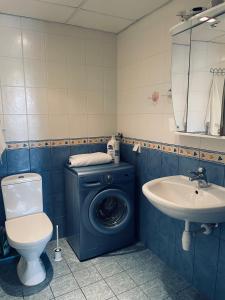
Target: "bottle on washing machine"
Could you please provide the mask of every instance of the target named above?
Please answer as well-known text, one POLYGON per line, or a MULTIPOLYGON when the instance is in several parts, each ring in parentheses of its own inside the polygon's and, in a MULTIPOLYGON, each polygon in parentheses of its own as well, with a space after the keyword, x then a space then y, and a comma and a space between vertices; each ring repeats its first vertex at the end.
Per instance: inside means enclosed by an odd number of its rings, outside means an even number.
POLYGON ((115 163, 119 163, 120 161, 120 145, 118 139, 117 141, 115 135, 113 135, 107 144, 107 153, 112 157, 112 161, 115 163))

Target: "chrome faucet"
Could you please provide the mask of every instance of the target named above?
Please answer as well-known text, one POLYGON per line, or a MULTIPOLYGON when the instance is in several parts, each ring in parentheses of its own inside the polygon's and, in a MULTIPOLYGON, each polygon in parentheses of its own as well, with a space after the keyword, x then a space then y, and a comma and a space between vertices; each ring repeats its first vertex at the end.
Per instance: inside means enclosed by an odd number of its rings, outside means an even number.
POLYGON ((209 187, 208 179, 207 178, 206 169, 202 167, 199 167, 197 171, 194 171, 190 172, 191 176, 190 174, 189 180, 192 181, 197 181, 198 183, 198 188, 205 188, 209 187))

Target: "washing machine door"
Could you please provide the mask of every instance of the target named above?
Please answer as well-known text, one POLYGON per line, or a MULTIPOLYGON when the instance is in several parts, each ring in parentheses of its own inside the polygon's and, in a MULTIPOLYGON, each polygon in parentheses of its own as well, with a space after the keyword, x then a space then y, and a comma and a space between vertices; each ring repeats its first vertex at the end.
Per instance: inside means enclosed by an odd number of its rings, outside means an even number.
POLYGON ((124 229, 126 227, 132 216, 132 207, 127 194, 122 191, 118 189, 108 189, 98 193, 93 199, 89 207, 89 219, 92 226, 99 232, 105 234, 113 234, 124 229))

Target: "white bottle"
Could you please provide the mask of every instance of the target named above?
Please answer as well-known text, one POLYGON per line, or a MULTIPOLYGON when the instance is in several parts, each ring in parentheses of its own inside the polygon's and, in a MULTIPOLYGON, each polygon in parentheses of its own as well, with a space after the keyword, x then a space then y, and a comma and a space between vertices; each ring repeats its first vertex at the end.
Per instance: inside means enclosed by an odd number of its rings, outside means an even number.
POLYGON ((112 161, 115 163, 119 163, 120 161, 120 146, 119 141, 116 140, 115 135, 113 135, 107 144, 107 153, 112 157, 112 161))
POLYGON ((107 154, 109 154, 112 158, 113 163, 115 159, 115 148, 116 142, 115 135, 113 135, 107 144, 107 154))
POLYGON ((115 146, 115 150, 114 163, 119 163, 120 161, 120 142, 117 140, 116 139, 115 146))

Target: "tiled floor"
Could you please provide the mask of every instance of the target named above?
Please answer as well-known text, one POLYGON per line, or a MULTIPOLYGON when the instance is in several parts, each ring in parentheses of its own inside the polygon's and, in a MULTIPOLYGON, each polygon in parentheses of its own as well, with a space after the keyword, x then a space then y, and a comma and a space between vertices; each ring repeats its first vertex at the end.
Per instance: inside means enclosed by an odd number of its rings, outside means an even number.
POLYGON ((144 248, 140 243, 111 254, 95 258, 85 262, 80 262, 75 255, 66 241, 62 238, 61 243, 63 250, 63 260, 60 262, 55 262, 53 258, 53 250, 55 246, 55 242, 48 243, 47 252, 48 258, 44 257, 47 270, 47 279, 41 286, 30 288, 23 287, 19 282, 15 274, 15 266, 7 267, 0 276, 1 283, 0 292, 0 299, 5 300, 5 299, 44 300, 52 299, 61 300, 147 300, 205 300, 205 298, 201 297, 196 290, 191 287, 183 278, 170 269, 156 256, 149 250, 144 248), (10 282, 2 281, 6 276, 10 282), (8 277, 5 275, 8 271, 8 277))

